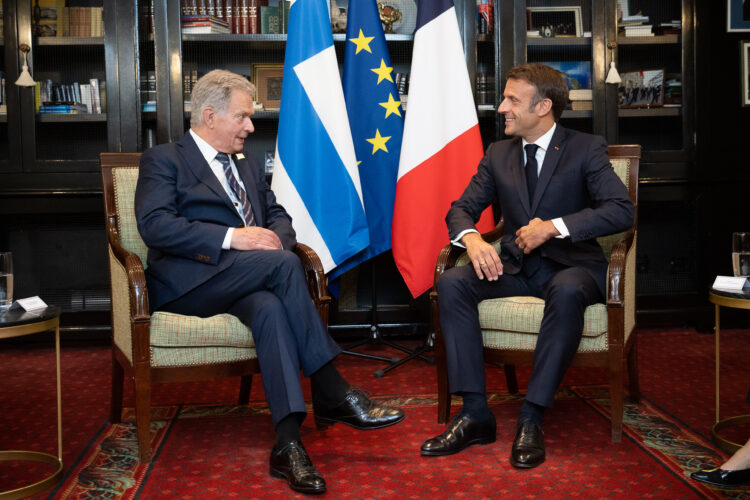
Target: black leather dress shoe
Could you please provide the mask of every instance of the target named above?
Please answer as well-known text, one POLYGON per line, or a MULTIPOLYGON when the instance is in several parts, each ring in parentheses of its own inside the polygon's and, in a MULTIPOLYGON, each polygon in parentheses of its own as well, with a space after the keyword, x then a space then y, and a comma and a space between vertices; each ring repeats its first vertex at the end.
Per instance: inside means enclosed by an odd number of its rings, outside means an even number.
POLYGON ((292 441, 281 446, 275 444, 272 450, 270 458, 270 473, 272 477, 285 478, 292 489, 299 492, 311 494, 322 493, 326 491, 325 479, 315 469, 302 444, 298 441, 292 441))
POLYGON ((347 391, 344 401, 335 407, 328 407, 313 400, 313 409, 315 422, 318 429, 323 429, 336 423, 343 423, 360 430, 366 430, 382 428, 395 424, 404 419, 403 411, 370 400, 360 388, 350 387, 347 391))
POLYGON ((441 456, 455 454, 474 444, 488 444, 496 441, 496 422, 494 416, 483 420, 479 420, 467 414, 458 414, 442 434, 424 442, 420 451, 423 456, 441 456))
POLYGON ((545 461, 545 450, 543 438, 543 433, 540 427, 530 419, 522 416, 519 420, 516 433, 512 447, 510 461, 513 466, 519 468, 531 468, 536 467, 545 461))
POLYGON ((691 473, 691 478, 709 484, 725 487, 732 487, 750 484, 750 469, 732 470, 726 470, 718 468, 707 469, 691 473))

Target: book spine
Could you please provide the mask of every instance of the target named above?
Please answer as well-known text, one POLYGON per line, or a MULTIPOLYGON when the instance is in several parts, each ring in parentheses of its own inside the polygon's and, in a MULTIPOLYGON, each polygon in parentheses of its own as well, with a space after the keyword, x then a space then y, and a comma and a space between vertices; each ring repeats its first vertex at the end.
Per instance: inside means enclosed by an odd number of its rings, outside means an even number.
POLYGON ((226 12, 224 6, 225 1, 223 0, 214 0, 215 6, 215 16, 225 21, 226 21, 226 12))
POLYGON ((226 0, 225 11, 225 19, 229 26, 231 33, 237 33, 234 16, 235 10, 234 4, 234 0, 226 0))
POLYGON ((250 25, 248 24, 250 20, 248 13, 250 6, 250 0, 239 0, 239 8, 240 10, 237 16, 239 20, 240 24, 240 28, 237 33, 241 33, 246 36, 250 31, 250 25))
POLYGON ((247 12, 247 19, 248 29, 247 33, 256 34, 260 32, 259 20, 260 8, 260 4, 259 0, 247 0, 248 5, 247 12))
POLYGON ((203 0, 205 1, 206 9, 206 13, 207 15, 212 17, 216 17, 216 7, 215 0, 203 0))
POLYGON ((99 87, 99 83, 97 78, 91 78, 90 82, 92 89, 92 95, 93 99, 92 100, 95 113, 100 114, 102 111, 100 97, 99 87))

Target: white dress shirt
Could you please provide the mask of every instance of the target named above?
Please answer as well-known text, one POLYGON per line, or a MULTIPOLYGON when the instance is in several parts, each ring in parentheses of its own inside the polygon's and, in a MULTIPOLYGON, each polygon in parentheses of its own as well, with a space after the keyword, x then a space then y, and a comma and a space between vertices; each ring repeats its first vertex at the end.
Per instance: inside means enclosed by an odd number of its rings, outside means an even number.
MULTIPOLYGON (((242 220, 246 222, 244 216, 240 202, 229 185, 228 180, 224 172, 223 165, 216 158, 218 151, 199 136, 191 129, 190 133, 195 142, 209 166, 224 190, 229 197, 242 220)), ((235 228, 229 227, 222 244, 222 249, 226 250, 230 249, 231 239, 235 228)), ((240 177, 231 155, 229 155, 230 162, 230 166, 242 189, 245 189, 244 183, 240 177)))

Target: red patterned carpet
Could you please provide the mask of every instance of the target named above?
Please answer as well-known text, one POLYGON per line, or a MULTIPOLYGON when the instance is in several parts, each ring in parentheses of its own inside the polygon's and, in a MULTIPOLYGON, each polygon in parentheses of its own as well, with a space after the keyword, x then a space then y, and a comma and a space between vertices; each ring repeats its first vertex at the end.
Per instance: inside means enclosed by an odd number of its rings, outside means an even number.
MULTIPOLYGON (((453 457, 424 458, 417 452, 423 440, 443 430, 436 422, 434 368, 420 361, 411 362, 380 379, 371 376, 380 363, 342 355, 336 363, 349 381, 405 409, 407 419, 395 427, 362 433, 340 424, 318 432, 309 417, 303 427, 303 440, 312 459, 329 484, 327 498, 482 498, 486 497, 583 498, 750 498, 750 490, 715 490, 688 479, 689 472, 708 462, 721 462, 725 457, 707 440, 714 414, 713 336, 685 330, 664 331, 642 331, 639 336, 639 370, 645 400, 627 408, 625 435, 621 444, 611 444, 605 371, 579 368, 568 373, 554 409, 544 419, 548 461, 536 470, 518 471, 508 464, 508 455, 521 399, 507 394, 501 370, 488 368, 488 386, 493 394, 491 404, 498 421, 498 441, 491 445, 474 447, 453 457)), ((285 498, 295 496, 283 481, 268 476, 268 455, 274 439, 259 380, 255 380, 250 407, 234 407, 238 380, 156 386, 155 459, 145 466, 136 461, 132 425, 108 425, 110 353, 107 347, 62 346, 64 474, 62 485, 35 498, 285 498)), ((0 344, 0 449, 26 449, 55 452, 54 350, 46 345, 19 346, 0 344)), ((722 332, 722 416, 750 412, 744 400, 748 387, 747 361, 750 350, 749 332, 722 332)), ((44 470, 28 463, 15 465, 0 462, 0 490, 13 488, 44 470)), ((519 385, 525 386, 529 369, 519 370, 519 385)))

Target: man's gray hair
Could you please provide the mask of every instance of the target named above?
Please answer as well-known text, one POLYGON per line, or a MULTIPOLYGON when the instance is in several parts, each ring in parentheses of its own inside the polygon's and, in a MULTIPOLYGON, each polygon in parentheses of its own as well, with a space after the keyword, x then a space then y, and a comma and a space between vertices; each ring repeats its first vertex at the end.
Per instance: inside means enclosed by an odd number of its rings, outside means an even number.
POLYGON ((245 92, 255 98, 257 88, 243 76, 229 71, 216 69, 209 72, 200 78, 193 88, 191 96, 191 127, 200 127, 203 123, 203 109, 210 107, 220 114, 224 114, 227 110, 232 91, 236 90, 245 92))

